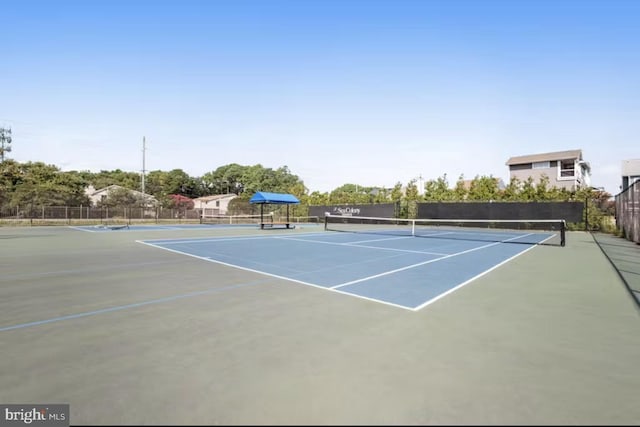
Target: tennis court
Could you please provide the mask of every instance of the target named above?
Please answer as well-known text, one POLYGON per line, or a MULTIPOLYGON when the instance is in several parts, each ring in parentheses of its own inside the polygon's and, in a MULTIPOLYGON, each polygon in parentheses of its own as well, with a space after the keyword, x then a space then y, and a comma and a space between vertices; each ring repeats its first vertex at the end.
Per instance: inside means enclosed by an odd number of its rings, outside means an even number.
POLYGON ((71 425, 192 424, 501 424, 635 424, 640 418, 640 408, 634 398, 640 388, 637 363, 640 358, 640 317, 636 303, 590 234, 567 231, 565 247, 554 243, 555 235, 541 230, 531 242, 527 232, 504 235, 500 229, 473 235, 455 234, 441 228, 422 239, 393 227, 380 233, 323 231, 322 227, 307 225, 291 230, 260 230, 256 227, 179 225, 168 229, 144 226, 88 232, 68 227, 0 228, 0 377, 0 401, 7 403, 70 403, 71 425))
POLYGON ((553 233, 503 232, 482 230, 460 231, 452 227, 442 230, 431 231, 424 237, 438 237, 430 240, 417 239, 403 230, 394 229, 380 220, 381 224, 367 224, 368 229, 353 233, 310 233, 293 236, 280 235, 221 238, 147 240, 140 243, 208 261, 328 290, 408 309, 417 310, 532 248, 533 244, 552 239, 553 233), (523 242, 532 243, 527 245, 511 245, 506 242, 523 242))

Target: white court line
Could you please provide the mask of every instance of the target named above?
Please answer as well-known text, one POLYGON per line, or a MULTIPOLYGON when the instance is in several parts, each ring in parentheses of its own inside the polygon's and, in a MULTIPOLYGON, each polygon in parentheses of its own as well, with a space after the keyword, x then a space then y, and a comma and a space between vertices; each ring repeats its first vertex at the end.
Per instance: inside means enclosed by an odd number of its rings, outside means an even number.
MULTIPOLYGON (((516 239, 516 238, 512 238, 500 242, 496 242, 474 248, 456 253, 443 256, 442 257, 414 264, 404 267, 392 270, 352 281, 337 285, 331 288, 336 289, 342 287, 388 275, 392 274, 424 265, 443 260, 449 258, 472 252, 483 249, 516 239)), ((531 233, 527 235, 518 236, 517 238, 525 237, 535 233, 531 233)))
MULTIPOLYGON (((509 236, 513 236, 516 231, 512 231, 498 232, 494 233, 483 231, 475 231, 469 230, 465 231, 457 230, 451 230, 453 231, 418 234, 417 233, 416 237, 427 237, 445 235, 452 234, 456 235, 469 236, 477 236, 498 237, 503 238, 509 236)), ((523 235, 519 233, 518 237, 523 237, 536 234, 537 233, 529 233, 523 235)))
MULTIPOLYGON (((477 279, 483 276, 508 262, 523 254, 527 252, 535 247, 533 244, 532 246, 518 253, 494 266, 475 276, 459 284, 445 292, 440 294, 433 298, 414 308, 414 311, 417 311, 434 302, 453 292, 477 279)), ((539 243, 543 243, 554 236, 550 236, 539 243)))
POLYGON ((96 230, 92 230, 84 228, 81 228, 77 226, 68 226, 68 228, 74 229, 79 231, 95 233, 99 231, 96 230))
POLYGON ((299 280, 266 272, 232 264, 221 261, 184 252, 149 243, 145 241, 137 240, 135 242, 175 253, 188 256, 202 260, 219 264, 271 277, 321 289, 366 300, 375 302, 411 311, 415 311, 413 308, 373 298, 362 296, 325 286, 317 285, 312 283, 299 280))
POLYGON ((450 255, 448 254, 433 252, 412 250, 381 247, 366 245, 358 245, 351 243, 344 243, 320 241, 303 239, 299 239, 290 237, 275 237, 282 240, 290 240, 299 241, 316 244, 324 244, 328 245, 341 246, 362 248, 383 250, 407 253, 414 253, 421 254, 442 256, 443 255, 450 255))
MULTIPOLYGON (((156 243, 161 242, 165 244, 200 243, 205 242, 233 241, 240 240, 252 240, 280 238, 279 236, 285 235, 285 233, 280 233, 282 234, 266 236, 261 234, 259 235, 238 235, 214 237, 205 237, 183 238, 148 239, 145 239, 144 242, 152 242, 156 243)), ((324 235, 321 233, 316 233, 302 233, 298 236, 311 236, 324 235)))
MULTIPOLYGON (((467 253, 531 235, 536 233, 530 233, 525 235, 521 235, 501 242, 496 242, 454 254, 450 254, 437 259, 432 260, 354 281, 331 287, 323 286, 261 271, 191 254, 187 252, 171 249, 144 241, 136 240, 136 242, 168 251, 235 268, 283 280, 334 292, 382 304, 415 312, 460 288, 535 247, 534 245, 464 282, 428 301, 416 307, 409 307, 378 299, 364 296, 341 290, 336 288, 371 279, 437 261, 447 258, 467 253)), ((300 236, 313 236, 324 235, 324 233, 305 233, 300 236)), ((283 239, 289 237, 265 236, 256 236, 258 237, 283 239)), ((330 243, 317 241, 298 239, 310 243, 330 243)), ((237 239, 217 239, 213 238, 206 241, 233 240, 237 239)), ((191 242, 195 239, 184 239, 184 243, 191 242)), ((550 236, 539 243, 543 243, 554 236, 550 236)), ((241 238, 245 238, 248 236, 237 236, 241 238)), ((344 245, 346 244, 332 243, 337 245, 344 245)), ((376 249, 382 249, 384 248, 372 247, 376 249)), ((165 239, 157 239, 162 242, 165 239)))
POLYGON ((383 238, 378 239, 374 239, 364 240, 353 242, 347 242, 344 244, 355 245, 365 243, 381 241, 396 240, 407 239, 411 239, 415 237, 413 236, 403 236, 399 237, 383 238))

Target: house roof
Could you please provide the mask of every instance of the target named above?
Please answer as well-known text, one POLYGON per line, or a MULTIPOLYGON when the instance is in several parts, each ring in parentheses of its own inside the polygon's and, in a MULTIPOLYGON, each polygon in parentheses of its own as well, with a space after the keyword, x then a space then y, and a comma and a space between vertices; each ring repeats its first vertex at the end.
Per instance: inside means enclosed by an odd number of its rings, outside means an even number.
POLYGON ((273 193, 265 192, 256 192, 252 197, 249 202, 253 204, 299 204, 300 202, 294 195, 290 194, 273 193))
POLYGON ((582 159, 582 150, 577 149, 575 150, 571 150, 555 152, 537 154, 521 156, 511 157, 506 163, 507 166, 513 165, 522 164, 545 161, 561 160, 572 159, 582 159))
POLYGON ((199 201, 206 202, 210 201, 223 199, 228 198, 233 198, 237 197, 237 195, 232 193, 228 194, 222 194, 206 196, 201 197, 193 199, 195 201, 199 201))
MULTIPOLYGON (((493 177, 496 183, 499 190, 503 190, 505 187, 504 180, 503 182, 502 178, 497 177, 493 177)), ((468 180, 463 180, 463 186, 466 190, 470 190, 472 182, 475 180, 473 179, 466 179, 468 180)))
POLYGON ((143 193, 139 191, 130 189, 116 184, 111 185, 107 186, 100 189, 96 190, 91 186, 87 187, 85 190, 86 194, 90 197, 94 197, 103 193, 108 193, 113 190, 118 189, 125 189, 136 195, 145 197, 147 199, 151 199, 155 200, 155 197, 152 195, 147 193, 143 193))

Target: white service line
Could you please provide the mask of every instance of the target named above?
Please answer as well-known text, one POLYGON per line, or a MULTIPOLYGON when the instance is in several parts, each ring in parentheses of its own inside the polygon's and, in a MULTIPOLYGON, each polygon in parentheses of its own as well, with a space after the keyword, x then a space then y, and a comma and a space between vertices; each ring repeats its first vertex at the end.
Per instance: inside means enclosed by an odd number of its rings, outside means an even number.
POLYGON ((375 242, 382 241, 396 240, 407 239, 412 239, 415 237, 413 236, 401 236, 399 237, 382 238, 376 239, 371 239, 352 242, 345 242, 345 244, 350 245, 355 245, 363 243, 375 242))
POLYGON ((322 244, 347 247, 352 247, 383 250, 407 253, 412 253, 441 256, 450 254, 448 254, 434 252, 403 249, 390 248, 373 246, 367 245, 358 245, 351 243, 345 243, 331 242, 312 240, 292 238, 293 237, 276 237, 276 238, 284 240, 302 241, 303 242, 318 244, 322 244))
MULTIPOLYGON (((355 280, 334 286, 332 289, 337 289, 346 286, 365 281, 388 275, 392 274, 424 265, 443 260, 449 258, 461 255, 483 249, 516 239, 516 238, 512 238, 500 242, 496 242, 467 250, 452 254, 447 255, 437 258, 414 264, 404 267, 378 274, 355 280)), ((535 234, 531 233, 523 236, 518 236, 517 238, 521 238, 530 235, 535 234)))
MULTIPOLYGON (((204 237, 182 238, 173 238, 151 239, 145 239, 144 242, 168 244, 198 243, 200 243, 227 241, 254 240, 281 238, 274 235, 268 235, 270 236, 259 234, 261 235, 237 235, 213 237, 204 237)), ((321 233, 301 233, 300 236, 313 236, 322 235, 321 233)), ((284 233, 280 234, 284 236, 284 233)))

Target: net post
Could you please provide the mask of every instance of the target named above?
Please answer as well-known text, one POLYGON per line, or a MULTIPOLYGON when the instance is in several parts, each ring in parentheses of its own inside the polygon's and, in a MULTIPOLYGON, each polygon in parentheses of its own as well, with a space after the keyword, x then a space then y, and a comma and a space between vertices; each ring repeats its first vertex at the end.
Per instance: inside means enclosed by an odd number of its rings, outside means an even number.
POLYGON ((328 231, 328 220, 329 216, 325 214, 324 219, 324 231, 328 231))
POLYGON ((563 221, 562 219, 560 228, 561 240, 560 245, 561 243, 561 247, 564 247, 566 243, 566 223, 564 219, 563 221))
POLYGON ((416 222, 415 220, 411 220, 411 236, 415 237, 416 235, 416 229, 415 231, 416 222))

